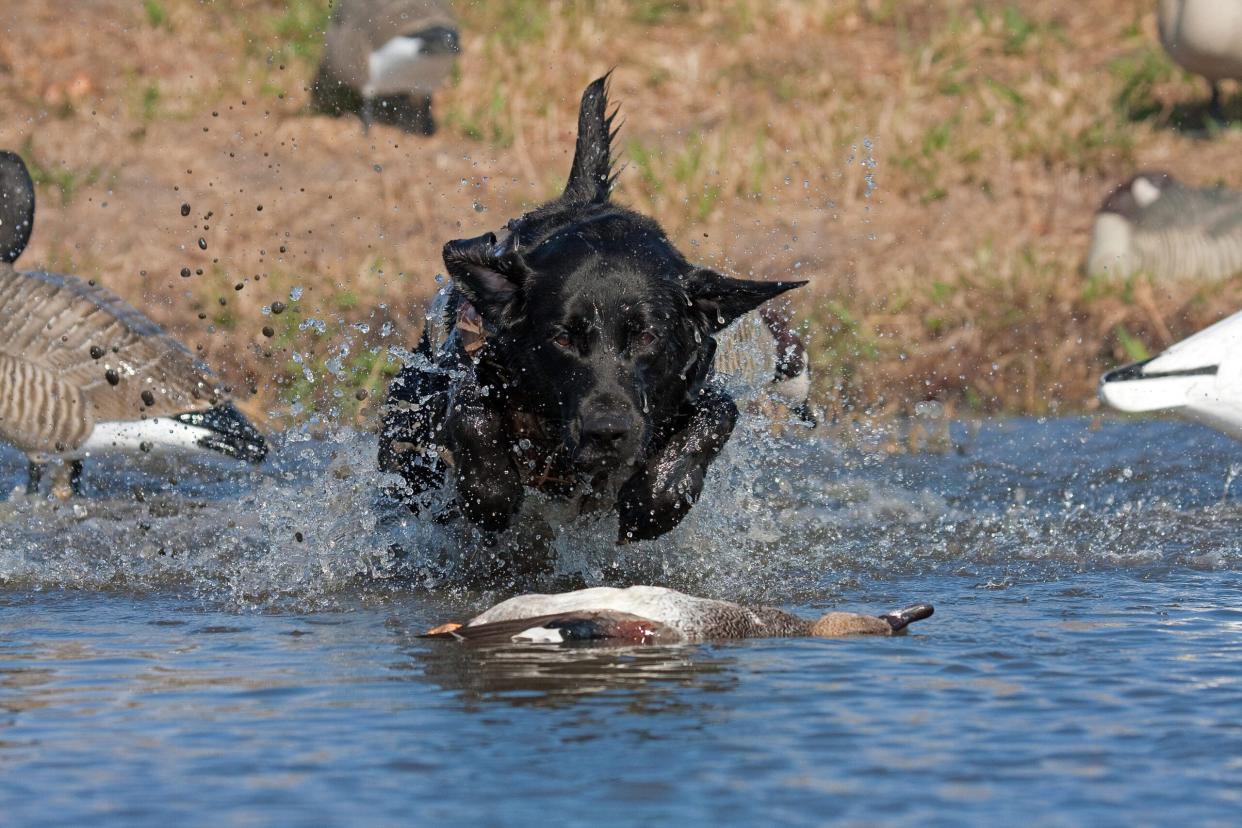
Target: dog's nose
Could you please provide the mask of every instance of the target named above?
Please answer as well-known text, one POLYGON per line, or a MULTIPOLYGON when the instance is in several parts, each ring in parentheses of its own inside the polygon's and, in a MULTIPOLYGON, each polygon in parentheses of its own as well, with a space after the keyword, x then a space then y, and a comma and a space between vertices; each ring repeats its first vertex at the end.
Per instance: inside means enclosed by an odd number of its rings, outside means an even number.
POLYGON ((582 419, 580 431, 580 443, 583 448, 589 446, 596 449, 609 450, 616 449, 629 432, 631 423, 629 419, 613 414, 595 414, 586 416, 582 419))

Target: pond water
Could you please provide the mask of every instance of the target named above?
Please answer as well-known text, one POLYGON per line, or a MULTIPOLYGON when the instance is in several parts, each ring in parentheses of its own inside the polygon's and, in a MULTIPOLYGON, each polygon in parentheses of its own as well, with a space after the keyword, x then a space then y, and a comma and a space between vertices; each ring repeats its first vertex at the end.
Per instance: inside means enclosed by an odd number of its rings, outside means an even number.
MULTIPOLYGON (((223 462, 173 469, 103 460, 87 467, 88 498, 71 504, 0 502, 0 811, 2 824, 492 824, 849 823, 1236 824, 1242 809, 1242 480, 1242 448, 1203 428, 1177 423, 1054 419, 954 425, 948 453, 887 454, 865 433, 847 445, 812 434, 773 439, 753 429, 731 444, 685 526, 658 542, 617 549, 605 522, 572 527, 555 541, 556 573, 478 590, 460 586, 459 573, 493 554, 448 529, 421 526, 375 499, 374 438, 346 432, 333 439, 285 438, 278 463, 252 475, 223 462), (418 636, 523 588, 656 582, 704 595, 775 604, 813 616, 830 607, 879 611, 915 601, 933 601, 937 613, 902 638, 857 640, 761 640, 663 648, 512 647, 480 650, 418 636)), ((0 491, 13 490, 25 474, 19 454, 0 451, 0 491)))

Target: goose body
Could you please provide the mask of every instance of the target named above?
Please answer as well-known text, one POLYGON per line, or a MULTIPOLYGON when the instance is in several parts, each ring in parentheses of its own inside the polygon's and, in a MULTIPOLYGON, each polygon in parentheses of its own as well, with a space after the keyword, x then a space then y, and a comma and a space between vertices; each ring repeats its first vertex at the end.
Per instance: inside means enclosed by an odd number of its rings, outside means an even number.
POLYGON ((1110 193, 1097 213, 1086 267, 1088 274, 1127 278, 1139 272, 1165 280, 1192 279, 1225 279, 1242 272, 1242 193, 1224 188, 1193 188, 1185 186, 1165 172, 1140 173, 1110 193))
POLYGON ((921 604, 881 616, 834 612, 814 621, 771 607, 747 607, 731 602, 697 597, 664 587, 638 585, 626 588, 598 587, 557 594, 529 594, 507 599, 462 625, 449 624, 432 631, 429 635, 482 643, 558 643, 577 640, 609 640, 634 643, 673 643, 719 639, 810 636, 827 637, 860 634, 891 635, 904 629, 910 623, 932 615, 932 606, 921 604))
POLYGON ((1214 115, 1220 115, 1220 100, 1219 81, 1227 79, 1242 79, 1242 4, 1232 0, 1158 0, 1158 24, 1161 43, 1170 56, 1184 68, 1207 79, 1211 87, 1211 107, 1214 115))
POLYGON ((717 348, 714 360, 714 371, 738 402, 751 402, 761 407, 769 400, 783 405, 809 425, 816 425, 808 403, 811 387, 805 346, 800 336, 779 313, 766 308, 745 315, 717 336, 717 348))
POLYGON ((339 0, 326 32, 324 56, 314 90, 319 108, 337 115, 344 111, 359 111, 366 126, 374 119, 398 125, 409 131, 430 134, 435 130, 430 108, 431 96, 448 79, 460 48, 456 23, 448 4, 434 0, 339 0))
MULTIPOLYGON (((5 251, 0 266, 0 439, 25 452, 31 463, 28 489, 37 491, 42 464, 55 457, 79 464, 84 457, 101 452, 154 452, 210 449, 253 462, 260 462, 267 452, 263 438, 229 402, 214 375, 184 347, 143 314, 111 292, 70 275, 16 270, 12 264, 24 249, 33 227, 34 207, 33 186, 22 160, 12 153, 0 152, 0 251, 5 251), (12 221, 10 205, 21 204, 23 221, 12 221)), ((76 491, 81 465, 72 466, 71 481, 76 491)))
POLYGON ((1101 381, 1100 394, 1104 401, 1115 408, 1129 412, 1145 412, 1167 410, 1214 427, 1242 441, 1242 313, 1237 313, 1176 344, 1155 358, 1122 367, 1105 374, 1101 381))

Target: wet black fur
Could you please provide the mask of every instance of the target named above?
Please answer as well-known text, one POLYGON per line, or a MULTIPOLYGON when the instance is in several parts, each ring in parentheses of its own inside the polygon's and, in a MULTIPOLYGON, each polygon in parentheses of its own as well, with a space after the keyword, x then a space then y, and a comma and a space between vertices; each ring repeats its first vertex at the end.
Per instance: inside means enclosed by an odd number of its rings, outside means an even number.
POLYGON ((587 496, 595 508, 614 508, 620 519, 618 542, 658 537, 678 524, 701 493, 705 472, 727 441, 738 415, 734 402, 710 381, 716 334, 741 315, 803 282, 759 282, 733 279, 689 263, 652 219, 611 203, 613 115, 607 113, 606 77, 593 82, 583 94, 573 167, 563 196, 509 223, 505 233, 449 242, 442 253, 455 290, 449 304, 450 325, 461 302, 470 302, 487 323, 488 339, 478 354, 467 354, 455 335, 434 355, 425 336, 417 359, 392 384, 381 440, 380 467, 402 474, 408 487, 403 497, 412 504, 452 473, 458 511, 484 530, 506 529, 522 504, 532 464, 545 472, 541 488, 563 497, 587 496), (535 432, 516 433, 514 411, 539 424, 535 432))

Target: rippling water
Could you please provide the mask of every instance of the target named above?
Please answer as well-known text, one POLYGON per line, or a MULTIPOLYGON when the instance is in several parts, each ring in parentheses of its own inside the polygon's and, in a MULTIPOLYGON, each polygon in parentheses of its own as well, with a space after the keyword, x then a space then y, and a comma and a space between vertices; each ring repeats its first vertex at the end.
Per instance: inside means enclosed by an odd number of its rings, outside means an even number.
MULTIPOLYGON (((280 449, 280 464, 248 477, 228 463, 134 470, 112 460, 88 467, 89 499, 67 505, 9 499, 0 512, 0 824, 219 822, 223 824, 646 824, 708 819, 732 824, 1022 821, 1058 824, 1236 824, 1242 805, 1242 497, 1242 447, 1193 425, 1064 419, 955 426, 949 453, 887 455, 874 434, 843 441, 742 435, 713 473, 708 495, 677 533, 655 543, 617 550, 606 525, 575 525, 554 543, 555 573, 496 582, 486 593, 459 586, 463 570, 497 564, 475 540, 416 524, 376 500, 372 437, 348 433, 327 442, 293 434, 280 449), (642 581, 818 614, 829 607, 881 610, 920 599, 934 602, 938 613, 905 637, 881 640, 772 640, 642 649, 523 646, 482 651, 417 638, 431 624, 464 616, 517 589, 642 581)), ((25 463, 8 450, 0 454, 0 491, 20 484, 25 463)))

